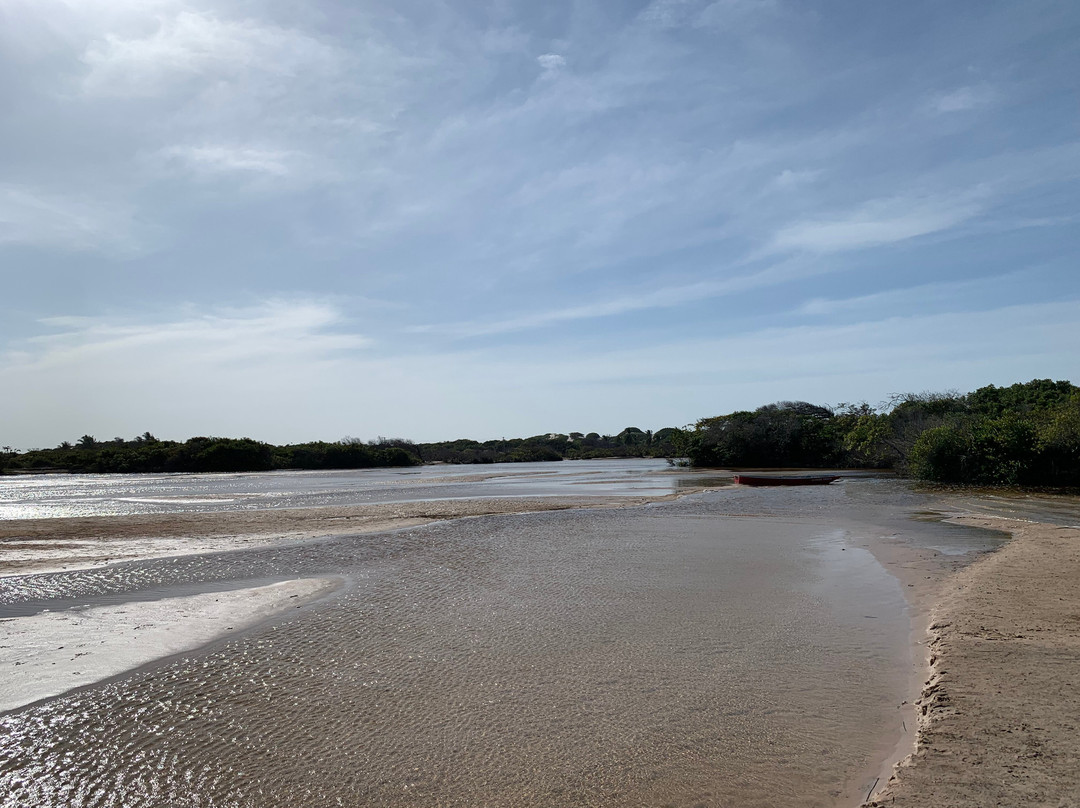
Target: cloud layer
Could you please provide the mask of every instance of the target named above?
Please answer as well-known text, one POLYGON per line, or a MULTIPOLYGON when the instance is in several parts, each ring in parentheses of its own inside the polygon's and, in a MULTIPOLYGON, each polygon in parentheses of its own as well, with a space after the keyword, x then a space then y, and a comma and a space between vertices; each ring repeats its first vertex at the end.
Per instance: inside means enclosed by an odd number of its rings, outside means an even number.
POLYGON ((899 389, 1015 381, 1039 375, 1078 379, 1077 359, 1031 339, 1022 352, 995 340, 991 320, 1052 311, 1056 338, 1071 334, 1064 306, 1080 299, 1076 255, 1080 151, 1071 77, 1080 67, 1068 37, 1080 18, 1068 4, 988 2, 975 12, 938 5, 865 6, 844 15, 828 4, 756 0, 654 0, 648 4, 382 3, 247 4, 222 0, 0 0, 0 177, 0 266, 8 293, 0 303, 0 350, 23 386, 4 417, 6 443, 53 443, 79 432, 186 430, 246 432, 242 401, 265 438, 277 439, 302 420, 308 437, 397 432, 427 437, 569 428, 621 429, 632 415, 645 427, 685 421, 763 398, 882 398, 899 389), (897 368, 893 378, 841 344, 863 339, 897 368), (945 356, 897 326, 928 330, 956 350, 945 356), (224 419, 211 417, 212 389, 228 390, 224 419), (61 394, 74 378, 85 387, 77 399, 61 394), (599 391, 618 389, 618 405, 599 391))

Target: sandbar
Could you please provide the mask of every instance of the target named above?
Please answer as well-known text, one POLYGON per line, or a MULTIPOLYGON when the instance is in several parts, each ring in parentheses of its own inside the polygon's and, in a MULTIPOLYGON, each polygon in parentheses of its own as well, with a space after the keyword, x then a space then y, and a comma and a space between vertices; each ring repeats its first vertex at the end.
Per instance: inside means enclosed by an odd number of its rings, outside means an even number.
POLYGON ((281 545, 317 538, 373 533, 412 527, 446 519, 579 508, 606 508, 631 506, 671 499, 699 489, 688 489, 677 494, 648 497, 516 497, 425 501, 349 506, 88 517, 0 520, 0 577, 94 568, 116 563, 182 555, 210 553, 281 545))
POLYGON ((9 711, 116 676, 151 662, 200 647, 233 631, 241 631, 269 618, 305 604, 338 588, 340 581, 314 577, 243 589, 104 606, 78 608, 0 620, 0 712, 9 711))

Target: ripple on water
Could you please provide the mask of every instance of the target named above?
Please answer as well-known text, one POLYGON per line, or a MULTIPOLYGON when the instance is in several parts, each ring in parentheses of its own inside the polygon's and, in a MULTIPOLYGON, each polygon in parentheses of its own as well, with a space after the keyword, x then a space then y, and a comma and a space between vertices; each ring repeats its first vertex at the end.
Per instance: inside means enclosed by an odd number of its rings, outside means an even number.
POLYGON ((782 508, 776 499, 740 495, 735 502, 706 497, 661 508, 466 520, 385 536, 92 571, 66 577, 91 593, 141 580, 143 585, 267 574, 344 574, 352 583, 335 599, 196 655, 0 718, 0 806, 392 806, 829 805, 851 775, 870 763, 904 689, 907 623, 898 584, 865 558, 837 551, 849 534, 811 519, 716 517, 732 507, 778 516, 839 506, 850 495, 838 491, 825 501, 800 492, 782 508))

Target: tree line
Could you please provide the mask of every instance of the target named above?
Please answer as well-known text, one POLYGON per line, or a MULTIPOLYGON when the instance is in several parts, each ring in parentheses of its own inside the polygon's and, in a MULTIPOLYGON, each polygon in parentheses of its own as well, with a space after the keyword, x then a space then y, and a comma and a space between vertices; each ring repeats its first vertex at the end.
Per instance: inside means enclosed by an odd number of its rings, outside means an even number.
POLYGON ((183 442, 158 439, 148 431, 130 440, 118 437, 104 442, 86 434, 75 443, 65 442, 54 448, 17 452, 6 446, 0 453, 0 473, 27 473, 57 471, 87 473, 228 472, 282 470, 350 469, 409 466, 432 462, 457 463, 527 462, 605 457, 670 457, 676 451, 672 437, 680 431, 670 427, 655 433, 630 426, 614 436, 592 433, 548 434, 531 437, 487 441, 461 440, 420 444, 406 439, 381 437, 368 442, 348 437, 336 442, 315 442, 277 446, 249 438, 195 437, 183 442))
POLYGON ((247 438, 195 437, 183 442, 156 439, 149 431, 131 440, 99 441, 89 435, 57 447, 19 452, 5 446, 0 453, 0 473, 55 471, 84 472, 184 472, 261 471, 277 469, 350 469, 441 463, 527 462, 616 457, 680 458, 696 467, 890 468, 915 479, 962 484, 1080 487, 1080 389, 1070 382, 1045 379, 1004 387, 987 386, 971 392, 903 394, 876 408, 864 403, 824 406, 801 401, 784 401, 701 420, 683 429, 668 427, 655 432, 630 426, 615 435, 573 432, 479 442, 466 439, 429 443, 382 437, 368 443, 354 438, 277 446, 247 438))
POLYGON ((699 421, 683 435, 683 452, 694 466, 749 467, 854 467, 891 468, 907 476, 928 481, 963 484, 1080 487, 1080 389, 1069 382, 1045 379, 1004 387, 987 386, 970 393, 928 393, 900 395, 877 409, 865 403, 828 407, 802 402, 781 402, 699 421))
POLYGON ((372 445, 351 439, 334 442, 316 442, 278 446, 246 438, 195 437, 183 442, 160 440, 148 432, 131 440, 119 438, 101 442, 87 434, 74 444, 65 442, 52 449, 36 449, 19 453, 6 448, 0 455, 0 471, 9 473, 59 471, 87 473, 229 472, 262 471, 281 469, 347 469, 417 465, 421 461, 397 446, 372 445))

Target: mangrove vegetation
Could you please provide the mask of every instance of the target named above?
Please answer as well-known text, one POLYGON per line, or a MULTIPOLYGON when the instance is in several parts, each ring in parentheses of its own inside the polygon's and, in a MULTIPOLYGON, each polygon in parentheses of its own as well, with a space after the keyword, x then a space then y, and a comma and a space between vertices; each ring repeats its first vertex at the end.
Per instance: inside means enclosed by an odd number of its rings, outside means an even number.
POLYGON ((987 386, 966 394, 951 392, 900 395, 877 407, 864 403, 828 406, 801 401, 784 401, 703 419, 690 426, 652 431, 629 426, 615 435, 575 432, 483 441, 464 439, 423 444, 392 437, 365 442, 354 438, 277 446, 248 438, 197 437, 181 442, 158 439, 148 432, 134 438, 100 441, 89 435, 53 448, 19 451, 5 446, 0 453, 0 473, 69 472, 229 472, 286 469, 354 469, 440 463, 528 462, 620 457, 666 458, 699 467, 746 468, 886 468, 917 479, 946 483, 1017 486, 1080 487, 1080 389, 1070 382, 1045 379, 1004 387, 987 386))

